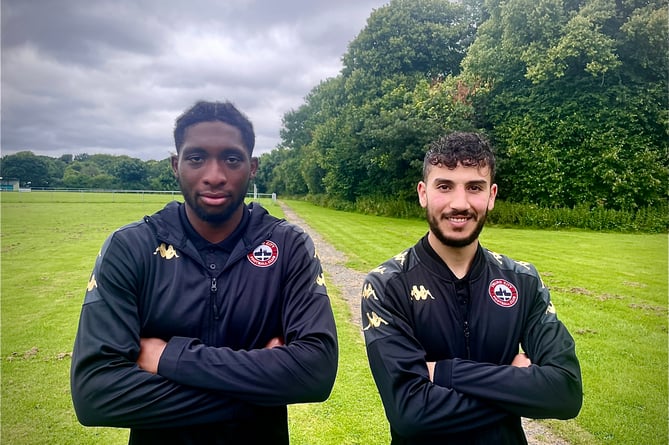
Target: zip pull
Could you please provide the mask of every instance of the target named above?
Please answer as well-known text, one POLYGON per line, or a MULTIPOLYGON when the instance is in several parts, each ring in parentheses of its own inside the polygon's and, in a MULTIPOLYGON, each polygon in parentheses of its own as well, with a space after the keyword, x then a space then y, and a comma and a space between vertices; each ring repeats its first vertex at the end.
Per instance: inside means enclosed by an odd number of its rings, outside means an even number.
POLYGON ((211 299, 213 307, 214 317, 215 321, 219 319, 219 312, 216 301, 217 300, 216 296, 217 290, 217 280, 214 276, 211 279, 210 285, 211 299))
POLYGON ((469 325, 467 320, 465 320, 464 323, 463 329, 465 340, 466 345, 467 359, 471 359, 470 346, 470 332, 469 325))

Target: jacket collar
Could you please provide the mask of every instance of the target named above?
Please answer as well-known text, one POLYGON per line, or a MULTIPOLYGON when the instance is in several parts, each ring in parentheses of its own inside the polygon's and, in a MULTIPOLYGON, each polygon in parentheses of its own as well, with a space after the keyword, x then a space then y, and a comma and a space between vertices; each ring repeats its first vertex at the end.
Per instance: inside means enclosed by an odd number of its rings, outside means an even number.
MULTIPOLYGON (((159 242, 163 242, 183 251, 192 251, 193 256, 197 256, 194 245, 189 241, 187 230, 180 217, 184 205, 182 202, 172 201, 159 211, 152 215, 144 218, 145 222, 152 228, 159 242)), ((246 228, 242 233, 240 240, 233 249, 232 257, 241 250, 244 255, 271 236, 274 228, 281 221, 271 215, 259 204, 254 202, 246 205, 249 219, 246 228)))
POLYGON ((416 243, 414 248, 419 260, 426 265, 430 271, 438 275, 443 279, 454 282, 462 280, 466 280, 470 281, 479 277, 484 270, 485 258, 483 247, 479 244, 470 268, 466 275, 462 279, 458 279, 447 265, 430 245, 427 234, 416 243))

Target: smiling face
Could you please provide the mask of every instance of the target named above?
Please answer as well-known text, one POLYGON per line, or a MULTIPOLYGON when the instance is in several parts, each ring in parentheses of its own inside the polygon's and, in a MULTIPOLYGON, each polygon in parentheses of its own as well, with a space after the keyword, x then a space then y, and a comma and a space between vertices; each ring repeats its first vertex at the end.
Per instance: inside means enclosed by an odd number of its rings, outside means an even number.
POLYGON ((447 247, 460 248, 469 246, 476 242, 483 228, 488 211, 492 210, 497 192, 497 185, 492 183, 488 167, 465 166, 459 163, 455 168, 449 168, 439 164, 431 166, 428 171, 425 180, 419 183, 417 189, 421 206, 425 208, 431 234, 442 244, 447 247))
POLYGON ((244 200, 250 181, 255 175, 257 168, 257 159, 251 157, 245 146, 239 129, 221 121, 199 122, 186 128, 183 142, 176 156, 172 157, 172 165, 186 204, 186 213, 193 227, 204 237, 213 242, 218 242, 234 230, 241 220, 244 200))

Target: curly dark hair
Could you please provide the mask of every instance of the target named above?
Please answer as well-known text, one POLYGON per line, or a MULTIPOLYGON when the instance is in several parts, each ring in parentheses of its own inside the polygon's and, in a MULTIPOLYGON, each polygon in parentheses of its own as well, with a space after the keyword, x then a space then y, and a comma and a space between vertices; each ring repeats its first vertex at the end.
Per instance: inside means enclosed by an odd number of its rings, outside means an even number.
POLYGON ((220 121, 235 127, 240 130, 243 142, 250 156, 252 155, 255 143, 255 136, 253 126, 249 119, 242 113, 229 101, 221 102, 198 101, 192 107, 188 109, 176 119, 174 131, 174 139, 177 152, 179 151, 184 142, 186 128, 193 125, 203 122, 207 122, 220 121))
POLYGON ((495 159, 492 147, 488 140, 481 134, 470 132, 455 132, 437 139, 431 143, 424 159, 423 168, 423 179, 426 179, 430 170, 434 166, 441 165, 451 169, 456 168, 458 164, 468 167, 489 168, 491 177, 491 182, 494 182, 495 176, 495 159))

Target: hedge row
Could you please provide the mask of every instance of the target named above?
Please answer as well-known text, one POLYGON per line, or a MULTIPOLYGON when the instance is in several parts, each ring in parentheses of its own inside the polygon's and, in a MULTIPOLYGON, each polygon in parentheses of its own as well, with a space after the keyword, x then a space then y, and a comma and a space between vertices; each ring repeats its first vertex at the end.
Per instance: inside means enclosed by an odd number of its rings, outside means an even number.
MULTIPOLYGON (((496 225, 540 229, 582 229, 599 231, 661 233, 669 231, 669 206, 666 202, 657 207, 623 211, 607 209, 599 207, 578 206, 574 208, 542 208, 532 204, 513 203, 496 201, 495 208, 488 216, 488 223, 496 225)), ((383 197, 377 198, 359 198, 355 203, 331 198, 324 195, 310 195, 306 200, 320 206, 372 215, 405 218, 424 218, 424 210, 417 204, 383 197)))

